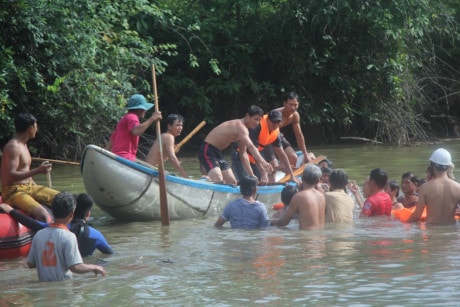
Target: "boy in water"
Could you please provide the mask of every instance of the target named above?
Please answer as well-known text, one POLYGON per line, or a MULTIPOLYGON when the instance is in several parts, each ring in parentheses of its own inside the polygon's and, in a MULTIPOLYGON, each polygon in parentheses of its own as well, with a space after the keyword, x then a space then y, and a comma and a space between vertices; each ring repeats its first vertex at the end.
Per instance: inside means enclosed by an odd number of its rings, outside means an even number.
POLYGON ((60 281, 72 278, 72 272, 81 274, 91 272, 105 276, 106 273, 103 267, 97 265, 84 263, 80 254, 76 237, 67 227, 72 219, 76 205, 75 197, 70 192, 61 192, 54 197, 52 204, 52 211, 56 222, 50 224, 49 227, 43 229, 37 232, 33 239, 27 262, 28 268, 37 268, 38 277, 40 281, 60 281))

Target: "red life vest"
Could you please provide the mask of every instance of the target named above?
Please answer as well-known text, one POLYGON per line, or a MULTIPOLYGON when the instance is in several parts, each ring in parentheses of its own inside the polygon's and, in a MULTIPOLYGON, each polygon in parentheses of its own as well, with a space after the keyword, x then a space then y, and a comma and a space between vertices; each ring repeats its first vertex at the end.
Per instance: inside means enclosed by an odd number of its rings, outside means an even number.
MULTIPOLYGON (((278 128, 270 132, 269 130, 268 123, 268 116, 266 113, 262 118, 260 122, 261 129, 258 138, 258 148, 259 152, 263 150, 265 146, 272 144, 278 137, 280 132, 278 128)), ((255 164, 256 162, 254 158, 251 154, 248 153, 248 156, 251 163, 255 164)))

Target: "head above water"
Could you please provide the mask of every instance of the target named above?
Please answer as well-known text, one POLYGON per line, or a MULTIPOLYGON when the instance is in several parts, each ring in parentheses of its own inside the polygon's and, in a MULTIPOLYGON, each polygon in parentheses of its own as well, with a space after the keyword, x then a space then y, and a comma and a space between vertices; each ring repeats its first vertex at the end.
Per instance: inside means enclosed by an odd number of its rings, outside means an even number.
POLYGON ((73 213, 76 207, 76 200, 73 194, 69 192, 59 192, 54 198, 52 202, 52 212, 54 216, 54 218, 64 218, 68 217, 70 213, 73 213))
POLYGON ((257 178, 250 176, 242 176, 244 177, 240 178, 240 191, 243 196, 251 196, 257 188, 257 178))
POLYGON ((298 191, 297 187, 294 185, 288 185, 284 187, 281 193, 281 199, 282 203, 286 206, 288 206, 291 200, 295 193, 299 192, 298 191))
POLYGON ((369 180, 375 183, 375 184, 378 188, 383 189, 387 182, 388 178, 387 174, 383 169, 379 168, 374 168, 370 173, 369 180))
POLYGON ((155 104, 149 103, 148 103, 146 99, 143 95, 137 94, 131 96, 125 109, 130 110, 139 110, 139 109, 143 110, 147 110, 151 109, 154 105, 155 104))
POLYGON ((331 189, 345 189, 348 183, 348 176, 346 172, 344 170, 340 169, 334 169, 330 174, 329 178, 329 182, 331 186, 331 189))
POLYGON ((81 194, 76 195, 76 206, 74 214, 74 218, 80 219, 84 219, 86 215, 91 209, 93 205, 94 202, 91 196, 85 193, 81 193, 81 194))
POLYGON ((431 163, 431 165, 440 171, 447 171, 448 169, 452 164, 451 154, 445 149, 444 148, 440 148, 435 150, 432 154, 429 159, 431 163))
POLYGON ((320 170, 319 166, 312 164, 308 164, 304 169, 302 177, 302 182, 303 182, 310 185, 314 185, 318 183, 322 175, 321 168, 320 170))

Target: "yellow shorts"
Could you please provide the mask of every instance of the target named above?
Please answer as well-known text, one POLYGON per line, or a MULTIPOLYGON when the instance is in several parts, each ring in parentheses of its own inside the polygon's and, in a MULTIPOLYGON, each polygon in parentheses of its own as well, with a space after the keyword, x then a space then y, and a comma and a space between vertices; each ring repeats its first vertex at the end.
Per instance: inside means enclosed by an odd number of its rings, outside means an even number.
POLYGON ((25 184, 15 185, 2 188, 2 197, 3 201, 14 207, 23 211, 27 214, 31 214, 31 212, 42 204, 44 204, 51 208, 51 203, 55 196, 59 191, 43 186, 39 185, 25 184))

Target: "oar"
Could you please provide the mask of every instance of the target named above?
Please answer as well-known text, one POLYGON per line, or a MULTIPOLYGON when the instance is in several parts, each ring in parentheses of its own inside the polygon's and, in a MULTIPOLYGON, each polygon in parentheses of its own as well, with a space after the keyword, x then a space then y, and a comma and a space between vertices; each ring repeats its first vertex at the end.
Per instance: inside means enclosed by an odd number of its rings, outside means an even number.
POLYGON ((207 123, 203 120, 179 143, 175 145, 175 152, 177 153, 185 143, 189 141, 191 137, 192 137, 207 123))
MULTIPOLYGON (((327 158, 327 156, 319 156, 310 162, 302 165, 297 169, 294 171, 293 172, 294 176, 296 176, 296 177, 302 174, 305 167, 309 164, 317 164, 323 160, 327 158)), ((291 177, 290 174, 288 174, 276 182, 280 183, 284 183, 289 181, 291 177)))
MULTIPOLYGON (((167 200, 166 187, 164 165, 160 126, 160 121, 156 121, 156 132, 157 138, 159 145, 159 149, 160 157, 158 165, 159 171, 159 183, 160 201, 160 205, 161 221, 163 226, 169 226, 169 216, 167 200)), ((153 87, 155 102, 155 112, 159 112, 159 106, 156 79, 155 66, 153 63, 152 68, 152 77, 153 87)))
POLYGON ((46 175, 47 177, 47 183, 49 188, 52 188, 51 173, 49 172, 48 171, 46 175))
POLYGON ((57 160, 43 158, 33 157, 32 160, 37 161, 48 161, 54 163, 66 164, 73 165, 80 165, 80 163, 78 162, 69 161, 57 160))

